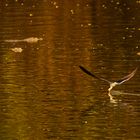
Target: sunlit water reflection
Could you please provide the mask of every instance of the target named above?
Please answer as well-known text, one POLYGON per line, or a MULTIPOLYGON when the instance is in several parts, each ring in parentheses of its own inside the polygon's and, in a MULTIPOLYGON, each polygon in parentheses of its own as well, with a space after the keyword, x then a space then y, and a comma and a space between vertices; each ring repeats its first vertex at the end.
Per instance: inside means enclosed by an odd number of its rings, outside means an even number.
POLYGON ((104 83, 90 77, 84 73, 79 69, 79 65, 82 65, 94 72, 96 74, 112 81, 119 79, 130 72, 139 65, 139 40, 138 36, 139 30, 139 3, 135 1, 130 2, 126 1, 107 1, 101 2, 81 1, 82 2, 67 1, 63 2, 46 0, 39 2, 22 2, 18 1, 12 2, 3 2, 1 5, 1 18, 0 23, 1 27, 0 38, 0 79, 1 83, 0 92, 0 140, 44 140, 49 139, 54 140, 58 139, 63 140, 63 139, 78 140, 84 139, 93 140, 104 140, 113 139, 136 140, 140 138, 139 129, 140 124, 139 119, 139 114, 140 110, 139 105, 140 94, 139 82, 139 69, 135 76, 129 81, 115 88, 112 92, 113 97, 118 101, 115 104, 110 102, 107 92, 108 86, 104 83))

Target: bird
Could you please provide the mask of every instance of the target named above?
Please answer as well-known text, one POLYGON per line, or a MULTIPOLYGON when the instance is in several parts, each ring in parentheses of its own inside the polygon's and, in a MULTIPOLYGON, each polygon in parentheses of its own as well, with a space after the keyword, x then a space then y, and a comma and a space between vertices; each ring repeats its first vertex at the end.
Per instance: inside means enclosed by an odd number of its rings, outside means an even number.
POLYGON ((82 66, 79 66, 79 67, 82 71, 96 79, 107 82, 110 86, 108 89, 108 94, 110 98, 111 101, 114 102, 115 102, 115 101, 110 93, 110 92, 115 86, 120 85, 125 82, 131 79, 135 74, 138 68, 136 68, 129 74, 125 76, 119 80, 112 82, 108 80, 101 77, 99 77, 95 75, 86 69, 82 66))

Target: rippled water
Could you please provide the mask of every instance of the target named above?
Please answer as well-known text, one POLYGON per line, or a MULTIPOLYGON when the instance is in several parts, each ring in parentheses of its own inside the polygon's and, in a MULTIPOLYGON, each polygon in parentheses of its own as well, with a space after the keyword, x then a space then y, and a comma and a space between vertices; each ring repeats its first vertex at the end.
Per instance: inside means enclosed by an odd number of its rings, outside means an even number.
POLYGON ((55 140, 63 140, 67 139, 72 140, 122 140, 136 140, 140 139, 139 129, 140 123, 139 119, 140 113, 139 102, 140 98, 139 73, 139 69, 134 77, 129 81, 115 88, 112 92, 113 97, 116 99, 116 103, 111 103, 107 94, 108 85, 89 76, 84 73, 78 68, 80 64, 97 75, 112 81, 117 80, 126 75, 139 66, 139 62, 140 58, 139 53, 139 18, 139 1, 119 1, 115 0, 103 1, 67 1, 57 1, 43 0, 39 2, 33 1, 32 2, 15 0, 11 2, 1 2, 0 7, 1 12, 0 29, 0 104, 0 140, 44 140, 48 139, 55 140))

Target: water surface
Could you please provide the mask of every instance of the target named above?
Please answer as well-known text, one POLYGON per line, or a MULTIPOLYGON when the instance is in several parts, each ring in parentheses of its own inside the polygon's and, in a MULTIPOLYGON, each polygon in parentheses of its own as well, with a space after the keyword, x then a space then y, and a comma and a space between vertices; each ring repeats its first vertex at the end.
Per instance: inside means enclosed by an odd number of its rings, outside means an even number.
POLYGON ((84 73, 78 68, 80 64, 97 75, 112 81, 119 79, 134 70, 139 64, 140 58, 138 54, 139 50, 139 1, 123 1, 110 0, 102 2, 92 1, 57 1, 43 0, 39 2, 34 1, 30 2, 22 2, 17 0, 10 2, 1 2, 0 7, 1 12, 0 29, 0 91, 0 140, 45 140, 49 139, 54 140, 94 140, 138 140, 140 137, 139 131, 140 127, 139 115, 140 116, 139 100, 140 86, 139 69, 134 77, 129 81, 120 86, 116 87, 113 92, 116 103, 111 103, 107 94, 108 85, 89 76, 84 73))

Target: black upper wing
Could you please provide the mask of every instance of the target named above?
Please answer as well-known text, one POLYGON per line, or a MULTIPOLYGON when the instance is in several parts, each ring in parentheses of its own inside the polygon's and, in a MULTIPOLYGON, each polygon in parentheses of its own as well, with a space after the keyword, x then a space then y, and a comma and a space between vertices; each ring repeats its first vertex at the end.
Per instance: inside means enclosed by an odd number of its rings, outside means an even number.
POLYGON ((111 82, 103 78, 100 78, 96 76, 92 73, 84 68, 85 67, 79 66, 81 70, 85 72, 87 74, 97 79, 105 81, 109 83, 111 83, 111 82))

